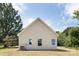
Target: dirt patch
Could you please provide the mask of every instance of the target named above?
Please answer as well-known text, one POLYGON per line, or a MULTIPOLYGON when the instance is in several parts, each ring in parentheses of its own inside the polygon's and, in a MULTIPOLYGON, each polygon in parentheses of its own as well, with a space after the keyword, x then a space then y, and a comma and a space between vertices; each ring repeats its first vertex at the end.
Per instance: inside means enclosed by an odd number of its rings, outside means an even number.
POLYGON ((37 50, 33 51, 35 50, 24 51, 17 49, 19 48, 14 48, 4 49, 0 50, 0 55, 5 56, 79 56, 79 50, 75 50, 61 47, 57 47, 59 48, 55 50, 43 50, 45 51, 41 50, 42 51, 37 50))

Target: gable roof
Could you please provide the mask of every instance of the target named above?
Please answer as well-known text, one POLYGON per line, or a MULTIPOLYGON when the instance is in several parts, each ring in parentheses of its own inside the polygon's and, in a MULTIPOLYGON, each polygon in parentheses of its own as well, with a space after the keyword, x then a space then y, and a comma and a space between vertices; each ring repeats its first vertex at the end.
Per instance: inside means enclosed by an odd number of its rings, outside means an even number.
POLYGON ((33 24, 38 21, 39 22, 40 22, 46 26, 48 29, 49 27, 50 32, 51 31, 57 36, 56 32, 49 26, 42 20, 38 17, 39 18, 37 18, 30 24, 22 30, 19 34, 20 36, 22 32, 23 33, 26 29, 27 31, 27 27, 28 28, 33 24))

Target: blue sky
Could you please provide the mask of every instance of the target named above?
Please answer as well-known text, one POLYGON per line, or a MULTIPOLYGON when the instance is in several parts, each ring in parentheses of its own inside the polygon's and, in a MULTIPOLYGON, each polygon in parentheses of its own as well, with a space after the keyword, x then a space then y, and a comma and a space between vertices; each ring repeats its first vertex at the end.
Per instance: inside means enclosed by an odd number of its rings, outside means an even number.
POLYGON ((44 3, 34 3, 36 4, 32 3, 31 4, 27 3, 29 4, 25 3, 27 4, 23 3, 25 4, 18 3, 17 4, 13 4, 13 6, 17 11, 18 9, 19 13, 21 16, 23 24, 23 28, 24 28, 30 23, 38 17, 39 17, 47 23, 50 27, 56 31, 62 31, 68 27, 74 26, 78 26, 77 25, 79 22, 76 20, 72 18, 73 14, 73 12, 75 9, 79 9, 79 4, 71 4, 57 3, 48 3, 50 4, 46 3, 48 4, 44 3))

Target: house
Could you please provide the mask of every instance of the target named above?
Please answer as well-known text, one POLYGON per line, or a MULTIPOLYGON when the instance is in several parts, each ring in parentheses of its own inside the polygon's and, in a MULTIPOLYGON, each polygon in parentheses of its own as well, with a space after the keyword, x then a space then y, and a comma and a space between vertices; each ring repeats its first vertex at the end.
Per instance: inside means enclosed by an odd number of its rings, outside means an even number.
POLYGON ((43 50, 46 49, 44 50, 49 49, 56 49, 57 47, 57 36, 55 32, 55 31, 52 30, 44 21, 39 18, 38 18, 34 21, 27 27, 21 32, 19 34, 19 47, 20 49, 31 50, 43 50))

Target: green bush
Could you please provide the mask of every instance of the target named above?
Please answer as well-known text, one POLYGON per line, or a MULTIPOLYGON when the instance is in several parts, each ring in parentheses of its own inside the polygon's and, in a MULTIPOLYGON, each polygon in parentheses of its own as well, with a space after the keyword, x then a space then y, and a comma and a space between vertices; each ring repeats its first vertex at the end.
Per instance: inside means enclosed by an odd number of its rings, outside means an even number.
POLYGON ((64 45, 66 47, 71 47, 72 46, 71 42, 71 38, 69 36, 65 38, 64 45))
POLYGON ((59 47, 60 46, 71 47, 78 48, 79 46, 79 27, 72 27, 65 29, 60 35, 59 33, 58 42, 59 47))
POLYGON ((16 39, 15 40, 13 36, 6 36, 6 38, 4 40, 4 47, 8 47, 15 46, 19 43, 18 42, 16 39))
POLYGON ((65 38, 63 34, 61 34, 63 33, 59 34, 58 38, 57 42, 58 40, 58 46, 63 46, 64 44, 64 40, 65 38))

